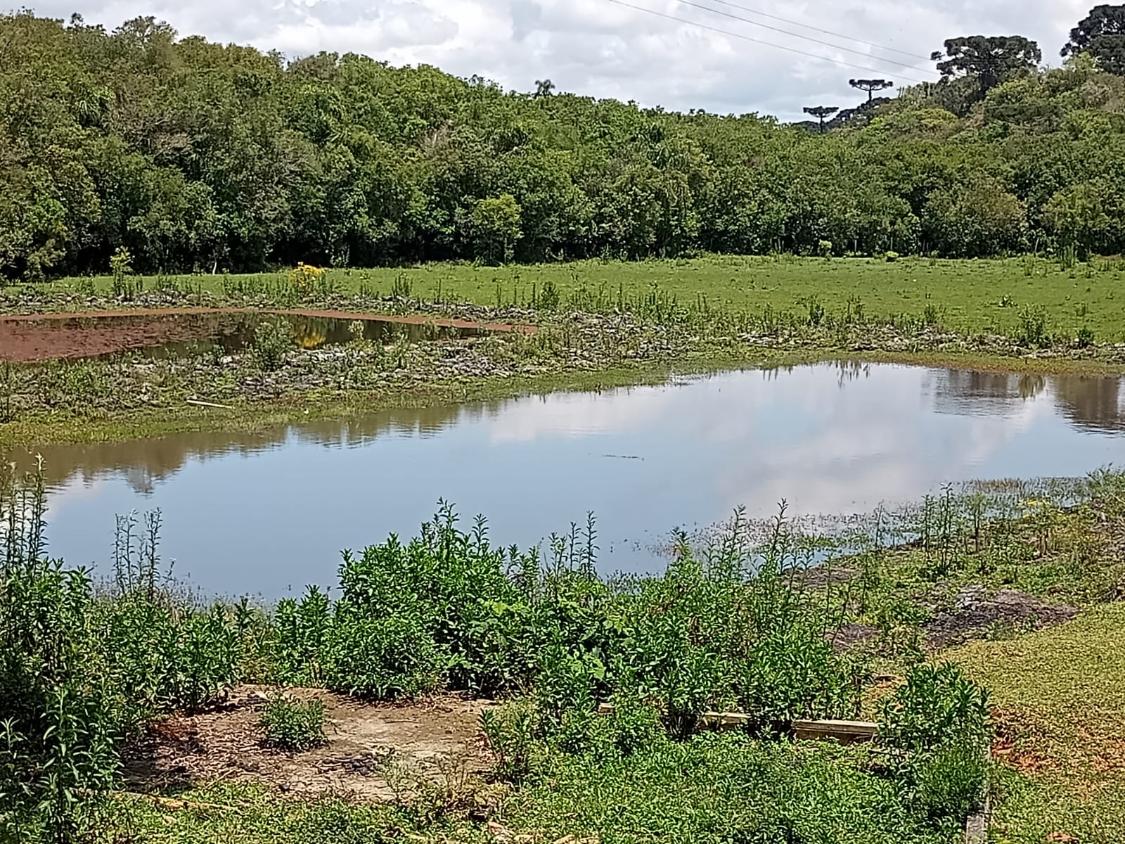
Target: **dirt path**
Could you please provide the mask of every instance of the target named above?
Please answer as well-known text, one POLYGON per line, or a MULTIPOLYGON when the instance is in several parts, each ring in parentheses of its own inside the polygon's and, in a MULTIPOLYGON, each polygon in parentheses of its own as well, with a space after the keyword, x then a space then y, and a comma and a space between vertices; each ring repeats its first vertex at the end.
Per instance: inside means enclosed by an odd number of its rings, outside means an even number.
POLYGON ((267 692, 263 687, 243 686, 220 709, 193 716, 172 716, 152 726, 147 737, 126 762, 125 777, 130 787, 144 791, 166 790, 220 780, 252 781, 277 787, 278 791, 311 795, 331 793, 378 801, 394 798, 395 791, 388 779, 422 777, 437 781, 447 777, 484 773, 492 764, 479 727, 481 714, 491 703, 448 696, 406 704, 367 704, 321 690, 299 689, 290 692, 301 699, 316 697, 325 703, 327 744, 306 752, 292 753, 264 747, 258 722, 267 692))
POLYGON ((427 315, 400 315, 366 312, 306 309, 201 308, 131 309, 0 316, 0 361, 25 362, 81 357, 93 357, 189 340, 205 339, 213 334, 216 322, 225 317, 265 314, 308 318, 389 322, 398 324, 433 325, 445 328, 500 332, 518 331, 530 333, 536 329, 529 325, 431 317, 427 315))

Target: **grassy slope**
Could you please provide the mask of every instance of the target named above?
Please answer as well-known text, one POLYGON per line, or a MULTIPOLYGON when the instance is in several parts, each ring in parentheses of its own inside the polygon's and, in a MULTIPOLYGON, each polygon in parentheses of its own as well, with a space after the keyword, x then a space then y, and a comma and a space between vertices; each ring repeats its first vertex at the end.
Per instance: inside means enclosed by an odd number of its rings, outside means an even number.
POLYGON ((1071 622, 1007 641, 973 643, 945 655, 965 667, 971 676, 988 687, 997 712, 1000 758, 1021 774, 1010 778, 995 820, 994 840, 1021 844, 1046 841, 1118 842, 1125 838, 1125 604, 1117 603, 1089 609, 1071 622))
MULTIPOLYGON (((715 256, 696 259, 635 262, 593 262, 503 267, 439 264, 407 269, 337 270, 332 274, 344 290, 357 290, 362 286, 386 294, 397 277, 405 276, 415 296, 453 298, 489 305, 529 299, 533 283, 540 291, 547 280, 564 292, 583 286, 615 295, 619 287, 627 294, 645 293, 654 285, 684 302, 704 293, 711 301, 739 308, 803 309, 805 301, 814 296, 829 310, 842 310, 850 300, 859 300, 870 315, 921 314, 928 304, 935 307, 948 327, 966 332, 991 328, 1012 329, 1023 306, 1045 306, 1050 327, 1071 333, 1088 324, 1098 341, 1125 341, 1125 262, 1096 261, 1067 272, 1045 259, 967 260, 906 259, 891 263, 872 259, 815 259, 715 256)), ((222 290, 223 276, 179 277, 213 291, 222 290)), ((104 277, 95 280, 101 289, 109 290, 110 280, 104 277)), ((68 278, 53 284, 67 288, 77 282, 68 278)))

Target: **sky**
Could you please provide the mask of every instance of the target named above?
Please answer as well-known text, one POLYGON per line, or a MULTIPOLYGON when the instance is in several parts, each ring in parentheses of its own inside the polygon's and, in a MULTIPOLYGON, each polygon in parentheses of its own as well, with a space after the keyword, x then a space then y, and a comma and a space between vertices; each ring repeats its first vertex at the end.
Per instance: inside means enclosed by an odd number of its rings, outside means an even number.
POLYGON ((804 105, 854 106, 864 95, 849 88, 848 78, 880 77, 902 82, 937 78, 928 57, 948 36, 1021 34, 1039 41, 1046 63, 1059 65, 1059 48, 1096 0, 804 0, 457 0, 136 0, 48 0, 29 4, 38 14, 66 19, 76 11, 87 21, 111 28, 132 17, 150 14, 173 25, 181 35, 202 35, 216 41, 246 43, 294 57, 324 50, 361 53, 398 65, 428 63, 461 77, 478 74, 511 89, 533 91, 537 79, 550 78, 559 90, 679 110, 701 108, 717 114, 755 112, 798 120, 804 105), (817 43, 774 30, 779 29, 831 44, 817 43))

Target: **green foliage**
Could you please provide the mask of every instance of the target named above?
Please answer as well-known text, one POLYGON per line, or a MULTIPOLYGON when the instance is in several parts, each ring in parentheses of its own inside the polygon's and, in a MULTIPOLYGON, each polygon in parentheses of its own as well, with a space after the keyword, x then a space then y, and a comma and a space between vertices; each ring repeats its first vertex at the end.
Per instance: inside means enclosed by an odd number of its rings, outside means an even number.
POLYGON ((1026 306, 1020 310, 1016 335, 1017 340, 1023 345, 1033 348, 1045 347, 1050 345, 1051 337, 1048 327, 1046 310, 1041 306, 1026 306))
POLYGON ((1098 179, 1069 186, 1053 194, 1045 205, 1043 211, 1045 225, 1061 248, 1074 248, 1079 256, 1085 258, 1091 254, 1113 250, 1122 240, 1122 220, 1125 215, 1125 197, 1117 180, 1098 179))
POLYGON ((1125 75, 1125 5, 1098 4, 1091 9, 1087 17, 1081 20, 1070 32, 1068 43, 1060 50, 1063 57, 1085 54, 1093 58, 1102 70, 1120 76, 1125 75))
MULTIPOLYGON (((121 744, 149 718, 165 708, 198 708, 210 702, 234 679, 235 637, 224 608, 203 611, 173 601, 155 586, 156 547, 135 545, 130 519, 119 525, 117 592, 110 598, 98 597, 88 575, 46 560, 43 533, 44 493, 41 474, 22 480, 0 473, 0 713, 0 825, 6 840, 71 842, 89 831, 117 774, 121 744)), ((149 523, 145 543, 157 541, 159 520, 149 523)))
POLYGON ((304 701, 280 692, 269 697, 260 716, 259 725, 267 745, 290 751, 304 751, 320 745, 326 741, 324 727, 325 715, 323 702, 315 697, 304 701))
POLYGON ((517 829, 549 830, 548 838, 594 838, 606 844, 717 841, 757 844, 792 841, 840 844, 861 841, 871 844, 909 844, 955 840, 951 837, 936 837, 920 826, 898 799, 893 784, 864 770, 863 756, 826 746, 818 748, 752 741, 743 735, 703 735, 684 742, 658 741, 631 755, 609 758, 594 756, 554 756, 542 776, 515 794, 506 805, 506 821, 517 829))
POLYGON ((536 754, 540 752, 539 733, 539 713, 533 701, 525 698, 513 701, 497 708, 484 711, 481 717, 481 726, 490 748, 495 756, 497 774, 502 778, 518 783, 531 772, 536 754))
POLYGON ((974 744, 946 743, 928 751, 920 752, 911 760, 906 773, 908 780, 908 805, 922 817, 926 818, 936 825, 955 831, 960 829, 970 814, 979 808, 983 799, 985 783, 989 773, 989 766, 981 747, 974 744))
POLYGON ((955 182, 930 194, 924 211, 922 223, 925 239, 930 243, 940 247, 943 254, 974 257, 1016 251, 1022 246, 1026 212, 1019 199, 1007 191, 1003 185, 991 177, 973 176, 962 182, 955 182))
POLYGON ((894 769, 910 801, 926 817, 940 825, 950 820, 959 825, 980 803, 988 770, 986 754, 990 739, 987 693, 965 677, 957 666, 948 663, 936 666, 924 665, 912 669, 905 685, 883 703, 881 714, 880 742, 891 750, 894 769))
POLYGON ((256 364, 264 371, 276 371, 283 365, 286 352, 294 347, 292 332, 288 323, 283 318, 263 318, 255 328, 251 348, 251 353, 256 364))
POLYGON ((1037 43, 1021 36, 977 36, 946 39, 944 46, 944 58, 940 51, 933 53, 932 59, 937 62, 937 68, 945 81, 961 74, 977 81, 982 96, 995 86, 1017 74, 1034 72, 1043 57, 1037 43))
POLYGON ((121 247, 114 252, 110 259, 110 270, 113 281, 112 291, 115 298, 128 301, 134 299, 139 291, 139 283, 133 276, 132 258, 127 248, 121 247))
POLYGON ((521 218, 521 209, 515 198, 506 192, 498 197, 481 199, 476 204, 473 210, 471 225, 472 235, 475 242, 478 256, 491 263, 496 263, 510 260, 516 243, 522 235, 520 224, 521 218))
POLYGON ((395 537, 356 556, 346 553, 340 571, 340 598, 333 604, 317 589, 298 602, 284 600, 277 609, 274 650, 279 680, 322 682, 335 690, 381 699, 418 696, 442 687, 489 695, 531 690, 527 707, 491 715, 486 723, 506 767, 517 777, 527 764, 532 738, 575 754, 600 749, 627 752, 644 740, 658 720, 675 733, 688 733, 703 710, 734 705, 756 715, 752 728, 765 733, 785 728, 795 717, 854 714, 857 665, 833 652, 826 633, 836 622, 793 576, 805 559, 782 521, 759 559, 739 518, 701 560, 683 546, 666 574, 617 587, 595 575, 596 527, 593 522, 551 542, 549 559, 490 546, 483 520, 466 533, 458 529, 453 511, 446 507, 407 545, 395 537), (620 701, 619 711, 608 721, 595 715, 598 702, 620 701))
MULTIPOLYGON (((283 63, 277 54, 185 36, 152 19, 128 21, 116 30, 51 20, 20 12, 0 16, 0 43, 14 45, 0 73, 0 94, 11 107, 0 119, 5 189, 0 195, 0 275, 24 279, 103 270, 120 248, 139 272, 256 271, 267 267, 393 265, 422 260, 551 261, 561 258, 683 256, 699 251, 810 254, 831 241, 834 254, 936 251, 944 255, 994 254, 1012 248, 1013 215, 1030 245, 1049 232, 1043 207, 1053 195, 1091 181, 1112 182, 1125 161, 1119 110, 1123 81, 1111 73, 1118 51, 1117 15, 1094 13, 1081 26, 1073 48, 1096 57, 1097 65, 1037 71, 1038 47, 1019 36, 951 38, 939 66, 946 81, 904 89, 902 97, 852 112, 844 130, 816 137, 752 114, 737 117, 668 113, 553 91, 547 81, 528 94, 446 75, 431 67, 395 68, 361 55, 318 55, 283 63), (1004 190, 968 238, 952 224, 970 174, 1004 190), (984 98, 982 114, 969 113, 984 98)), ((1093 248, 1123 252, 1120 232, 1093 248)), ((851 80, 870 94, 888 80, 851 80)))
POLYGON ((337 608, 320 658, 327 687, 333 690, 378 700, 389 700, 415 697, 432 692, 441 685, 449 660, 418 618, 407 616, 375 617, 337 608))

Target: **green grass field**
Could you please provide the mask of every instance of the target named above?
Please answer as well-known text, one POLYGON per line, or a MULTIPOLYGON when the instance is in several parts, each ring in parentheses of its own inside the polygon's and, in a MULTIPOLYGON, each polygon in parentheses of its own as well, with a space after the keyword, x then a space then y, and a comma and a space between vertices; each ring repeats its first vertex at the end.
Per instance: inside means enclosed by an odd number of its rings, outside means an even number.
POLYGON ((1006 641, 976 642, 944 655, 964 668, 971 677, 987 687, 997 715, 999 740, 998 757, 1015 774, 1005 777, 993 832, 994 841, 1024 844, 1047 841, 1105 844, 1121 841, 1125 831, 1125 604, 1116 603, 1089 609, 1070 622, 1006 641))
MULTIPOLYGON (((485 305, 524 303, 549 280, 562 294, 581 288, 637 296, 655 287, 686 302, 705 295, 711 303, 755 311, 765 308, 803 311, 811 298, 832 312, 859 302, 869 316, 920 315, 931 305, 946 327, 967 333, 992 329, 1009 332, 1026 308, 1045 308, 1049 330, 1073 334, 1084 325, 1093 330, 1097 342, 1125 341, 1125 260, 1100 259, 1065 270, 1051 260, 1029 257, 1002 260, 856 259, 821 260, 817 258, 712 256, 694 259, 635 262, 584 261, 575 263, 489 267, 460 264, 435 264, 405 269, 331 270, 332 278, 341 291, 390 292, 397 279, 408 281, 412 296, 460 300, 485 305)), ((174 276, 211 292, 222 292, 225 276, 174 276)), ((98 288, 108 292, 112 280, 104 276, 94 280, 98 288)), ((52 282, 55 287, 76 287, 78 278, 52 282)))

